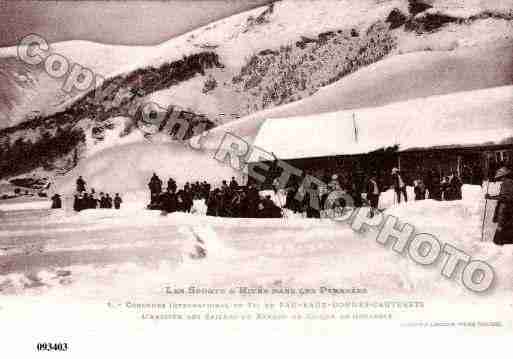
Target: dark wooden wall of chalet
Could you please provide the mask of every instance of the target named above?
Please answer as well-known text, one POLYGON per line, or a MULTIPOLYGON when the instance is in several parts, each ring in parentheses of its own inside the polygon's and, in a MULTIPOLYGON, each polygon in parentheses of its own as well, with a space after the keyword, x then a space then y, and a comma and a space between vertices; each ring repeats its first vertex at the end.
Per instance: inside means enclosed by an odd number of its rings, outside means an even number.
MULTIPOLYGON (((435 170, 441 178, 449 175, 453 172, 462 176, 464 165, 473 170, 473 179, 492 177, 497 169, 503 165, 513 166, 513 144, 508 145, 453 149, 438 149, 398 152, 393 149, 378 151, 368 154, 348 156, 336 156, 290 159, 284 161, 308 174, 315 176, 320 179, 328 181, 332 174, 338 174, 342 183, 356 183, 358 187, 362 189, 365 182, 371 174, 375 174, 384 189, 390 185, 390 176, 392 168, 400 167, 405 181, 411 185, 415 179, 424 178, 426 171, 435 170), (499 163, 496 157, 497 151, 505 151, 507 159, 506 163, 499 163)), ((251 177, 247 178, 249 184, 256 184, 261 188, 271 188, 273 179, 280 175, 281 169, 272 166, 272 162, 265 162, 272 167, 270 171, 261 173, 266 176, 266 180, 263 184, 259 184, 251 177)), ((302 179, 296 179, 299 183, 302 179)))

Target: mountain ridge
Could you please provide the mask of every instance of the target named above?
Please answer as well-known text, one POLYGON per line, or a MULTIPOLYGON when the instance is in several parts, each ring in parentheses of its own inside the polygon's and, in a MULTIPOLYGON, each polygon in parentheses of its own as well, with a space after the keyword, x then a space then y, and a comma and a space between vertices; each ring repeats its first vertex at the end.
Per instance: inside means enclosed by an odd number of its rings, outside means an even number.
MULTIPOLYGON (((513 32, 510 11, 487 8, 481 4, 462 11, 458 6, 448 7, 444 2, 430 1, 422 11, 411 12, 411 4, 420 2, 395 0, 385 1, 366 0, 356 4, 344 1, 306 2, 304 8, 294 10, 291 1, 278 2, 223 19, 151 48, 152 54, 139 55, 141 60, 127 61, 126 67, 119 65, 115 70, 120 74, 106 78, 97 89, 80 94, 61 111, 48 116, 36 113, 31 120, 0 130, 0 135, 9 146, 19 139, 37 141, 46 132, 81 130, 84 135, 71 152, 62 153, 62 157, 75 158, 78 149, 80 159, 95 150, 83 148, 112 137, 102 135, 119 124, 111 118, 128 117, 127 131, 139 131, 133 122, 139 108, 143 103, 154 102, 168 117, 175 109, 192 123, 205 122, 209 128, 242 118, 262 118, 272 114, 299 115, 311 112, 333 111, 368 104, 379 105, 383 94, 372 100, 371 70, 388 71, 386 66, 375 66, 409 53, 418 54, 418 58, 444 58, 465 49, 474 50, 478 60, 487 56, 479 49, 492 42, 505 42, 504 51, 496 53, 502 56, 509 51, 513 32), (352 94, 347 81, 366 73, 366 87, 352 94), (295 17, 305 17, 305 23, 298 23, 295 17), (342 88, 339 92, 330 90, 333 86, 342 88)), ((477 77, 473 86, 458 85, 457 73, 449 68, 447 83, 438 90, 433 85, 417 83, 421 96, 510 83, 500 78, 477 77)), ((502 65, 503 77, 510 73, 512 64, 506 60, 502 65)), ((497 64, 492 61, 466 61, 471 65, 479 63, 483 66, 497 64)), ((457 61, 442 60, 440 64, 462 65, 457 61)), ((419 74, 410 64, 398 64, 419 74)), ((387 101, 397 101, 405 98, 390 96, 387 101)), ((123 130, 116 130, 120 137, 128 134, 123 130)), ((4 172, 4 177, 20 171, 4 172)), ((427 69, 424 76, 428 79, 430 73, 427 69)))

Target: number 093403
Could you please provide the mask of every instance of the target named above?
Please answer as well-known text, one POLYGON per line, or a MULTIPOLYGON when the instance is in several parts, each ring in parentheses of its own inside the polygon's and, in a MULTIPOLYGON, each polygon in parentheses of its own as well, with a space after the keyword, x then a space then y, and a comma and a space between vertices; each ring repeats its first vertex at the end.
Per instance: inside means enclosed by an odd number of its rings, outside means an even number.
POLYGON ((37 343, 36 347, 37 351, 67 351, 69 347, 67 343, 37 343))

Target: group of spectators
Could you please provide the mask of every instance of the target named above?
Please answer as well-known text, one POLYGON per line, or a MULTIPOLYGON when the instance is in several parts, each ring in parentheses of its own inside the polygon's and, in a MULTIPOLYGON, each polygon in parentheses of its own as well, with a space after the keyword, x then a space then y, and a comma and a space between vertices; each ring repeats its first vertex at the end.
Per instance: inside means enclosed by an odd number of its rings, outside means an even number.
MULTIPOLYGON (((408 201, 407 184, 410 183, 397 168, 393 168, 388 180, 379 177, 374 173, 361 180, 351 174, 335 173, 330 176, 326 173, 321 175, 322 185, 317 185, 314 181, 311 188, 304 188, 302 181, 291 178, 285 189, 286 194, 283 203, 277 203, 281 197, 277 196, 272 200, 270 195, 261 196, 259 190, 264 189, 253 184, 241 187, 233 177, 229 182, 222 181, 221 186, 215 188, 205 181, 200 182, 187 183, 180 189, 173 178, 169 178, 165 191, 161 179, 154 173, 148 184, 151 195, 149 209, 158 209, 170 212, 191 212, 195 200, 204 200, 207 208, 206 214, 212 216, 250 218, 278 218, 283 216, 282 208, 286 208, 295 213, 303 213, 309 218, 321 218, 322 210, 348 206, 361 207, 367 205, 371 208, 371 215, 375 214, 379 207, 380 195, 384 189, 393 188, 395 195, 394 202, 408 201), (345 194, 336 198, 331 202, 327 202, 333 192, 345 194), (351 203, 346 202, 350 197, 351 203)), ((438 200, 457 200, 462 199, 461 188, 464 182, 454 173, 442 178, 433 170, 413 181, 415 200, 433 199, 438 200)), ((276 178, 269 187, 277 194, 280 185, 276 178)))
POLYGON ((248 218, 278 218, 282 216, 281 208, 272 201, 270 196, 260 196, 258 190, 255 185, 245 186, 240 186, 233 176, 229 183, 224 179, 220 187, 213 188, 207 181, 191 183, 187 182, 182 188, 178 188, 175 180, 171 178, 167 181, 167 185, 165 191, 163 189, 163 181, 154 173, 148 184, 151 196, 150 203, 147 207, 150 209, 156 209, 165 211, 169 213, 174 212, 191 212, 195 200, 204 200, 206 207, 206 214, 210 216, 248 218))
POLYGON ((462 199, 462 191, 463 181, 455 172, 451 172, 449 176, 441 176, 436 170, 430 170, 423 177, 414 181, 415 200, 431 199, 440 201, 443 200, 447 201, 460 200, 462 199))
POLYGON ((74 196, 73 207, 74 211, 79 211, 87 209, 97 209, 95 208, 110 209, 114 208, 119 210, 123 201, 118 192, 112 198, 109 193, 100 192, 98 197, 93 187, 88 193, 86 190, 86 183, 80 175, 76 182, 76 192, 74 196))
MULTIPOLYGON (((286 195, 284 202, 276 204, 269 195, 261 196, 258 187, 254 184, 241 186, 233 176, 230 181, 223 180, 220 187, 213 188, 211 184, 205 181, 188 182, 180 189, 173 178, 168 179, 165 190, 161 179, 154 173, 148 184, 151 196, 147 209, 157 209, 169 212, 191 212, 195 200, 203 200, 206 206, 206 215, 225 217, 252 218, 278 218, 283 216, 282 208, 286 208, 295 213, 303 213, 310 218, 320 218, 322 209, 348 206, 346 199, 351 198, 351 206, 360 207, 367 205, 371 208, 371 216, 378 210, 380 197, 383 189, 392 188, 395 194, 394 202, 408 201, 408 194, 406 190, 408 182, 397 168, 393 168, 388 181, 378 177, 375 172, 362 181, 350 174, 336 173, 329 176, 326 171, 321 177, 322 185, 312 184, 312 188, 304 188, 300 180, 291 180, 285 189, 286 195), (334 203, 327 203, 330 193, 336 191, 345 195, 337 196, 334 203)), ((442 177, 434 169, 413 181, 415 200, 433 199, 438 200, 462 200, 461 188, 464 182, 455 173, 442 177)), ((76 192, 74 196, 73 209, 78 212, 85 209, 106 208, 120 209, 123 201, 118 192, 113 198, 109 193, 100 192, 98 196, 93 188, 87 192, 85 180, 80 176, 76 182, 76 192)), ((61 197, 57 194, 52 197, 52 208, 62 208, 61 197)), ((279 187, 276 178, 271 187, 276 194, 279 187)))

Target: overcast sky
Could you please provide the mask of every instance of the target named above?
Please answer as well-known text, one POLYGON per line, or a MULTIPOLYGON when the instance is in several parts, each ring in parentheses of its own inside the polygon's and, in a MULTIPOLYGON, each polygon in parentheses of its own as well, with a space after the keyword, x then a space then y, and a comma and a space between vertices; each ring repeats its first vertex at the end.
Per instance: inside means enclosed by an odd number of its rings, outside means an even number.
POLYGON ((30 33, 37 33, 51 42, 70 40, 87 40, 111 44, 138 45, 150 45, 160 43, 187 31, 216 20, 254 7, 270 1, 268 0, 178 0, 162 1, 156 0, 134 1, 31 1, 0 0, 0 47, 15 45, 21 38, 30 33))

